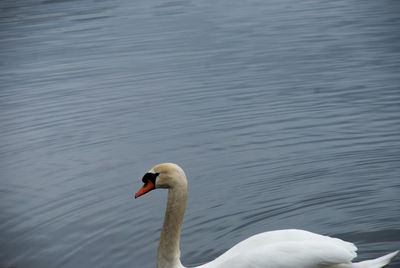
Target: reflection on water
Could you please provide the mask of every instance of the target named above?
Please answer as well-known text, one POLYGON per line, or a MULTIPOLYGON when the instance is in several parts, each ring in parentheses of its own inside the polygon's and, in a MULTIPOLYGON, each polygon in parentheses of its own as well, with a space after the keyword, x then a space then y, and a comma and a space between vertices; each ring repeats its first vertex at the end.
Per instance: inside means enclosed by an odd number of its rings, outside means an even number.
MULTIPOLYGON (((158 191, 137 200, 133 200, 142 175, 156 163, 167 161, 179 163, 186 170, 190 185, 189 202, 182 235, 182 258, 185 265, 193 265, 208 261, 249 235, 267 230, 296 227, 343 238, 358 243, 361 259, 371 258, 400 248, 399 210, 400 192, 400 96, 399 3, 392 1, 366 3, 362 1, 255 1, 251 2, 173 1, 52 1, 1 1, 0 6, 0 161, 0 235, 0 266, 45 267, 154 267, 157 243, 165 205, 166 191, 158 191)), ((399 258, 390 267, 400 266, 399 258)))

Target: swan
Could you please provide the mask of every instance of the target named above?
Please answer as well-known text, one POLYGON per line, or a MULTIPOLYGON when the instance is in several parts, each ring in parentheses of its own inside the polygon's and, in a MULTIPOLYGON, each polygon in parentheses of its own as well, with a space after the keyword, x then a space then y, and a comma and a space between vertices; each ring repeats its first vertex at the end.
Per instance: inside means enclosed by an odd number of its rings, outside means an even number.
MULTIPOLYGON (((379 268, 385 266, 397 255, 399 250, 376 259, 354 263, 350 262, 356 257, 357 248, 354 244, 339 239, 321 235, 302 230, 289 229, 272 231, 257 234, 240 242, 220 256, 208 263, 199 266, 194 268, 321 268, 379 268)), ((159 241, 157 257, 157 268, 184 268, 180 260, 180 234, 185 211, 188 192, 188 183, 184 172, 178 165, 171 163, 164 163, 155 166, 143 176, 142 180, 144 184, 135 195, 135 199, 157 188, 165 188, 169 189, 166 211, 159 241)))

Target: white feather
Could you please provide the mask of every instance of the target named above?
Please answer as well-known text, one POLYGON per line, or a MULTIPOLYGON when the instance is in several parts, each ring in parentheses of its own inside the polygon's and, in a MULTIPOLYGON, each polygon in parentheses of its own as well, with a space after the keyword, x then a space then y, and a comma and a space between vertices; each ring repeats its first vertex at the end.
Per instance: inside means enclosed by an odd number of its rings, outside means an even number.
POLYGON ((346 242, 339 239, 321 235, 301 230, 292 229, 288 230, 281 230, 262 233, 253 236, 239 243, 222 255, 213 261, 197 268, 212 268, 216 267, 221 268, 240 268, 244 267, 283 268, 295 267, 300 268, 309 268, 318 267, 350 262, 356 255, 357 248, 351 243, 346 242))

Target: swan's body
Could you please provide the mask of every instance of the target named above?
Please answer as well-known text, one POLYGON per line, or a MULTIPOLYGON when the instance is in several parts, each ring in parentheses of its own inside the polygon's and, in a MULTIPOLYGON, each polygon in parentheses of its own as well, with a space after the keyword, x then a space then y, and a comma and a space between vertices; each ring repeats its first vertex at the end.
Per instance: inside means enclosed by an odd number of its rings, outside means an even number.
MULTIPOLYGON (((351 243, 338 239, 301 230, 289 229, 260 233, 240 242, 213 261, 195 268, 323 268, 380 268, 388 264, 398 251, 386 255, 377 259, 356 263, 351 262, 356 256, 357 247, 351 243)), ((144 185, 135 196, 135 198, 157 188, 168 188, 169 190, 166 212, 159 242, 157 261, 157 268, 184 268, 180 261, 180 253, 179 244, 181 227, 186 207, 187 193, 187 182, 185 174, 179 166, 169 163, 158 165, 151 169, 143 178, 144 185)))

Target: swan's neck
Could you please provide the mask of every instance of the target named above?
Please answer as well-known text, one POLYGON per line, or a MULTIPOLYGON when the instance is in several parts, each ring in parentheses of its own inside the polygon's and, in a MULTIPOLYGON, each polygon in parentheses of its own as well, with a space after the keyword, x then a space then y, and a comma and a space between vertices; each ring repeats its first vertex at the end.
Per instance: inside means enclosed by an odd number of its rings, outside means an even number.
POLYGON ((187 195, 187 183, 175 185, 174 187, 169 189, 168 195, 168 199, 165 216, 158 247, 157 268, 179 268, 183 267, 180 261, 180 250, 179 246, 180 242, 180 236, 181 228, 186 207, 187 195))

